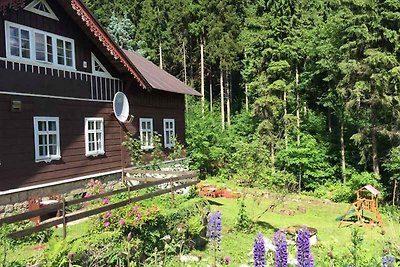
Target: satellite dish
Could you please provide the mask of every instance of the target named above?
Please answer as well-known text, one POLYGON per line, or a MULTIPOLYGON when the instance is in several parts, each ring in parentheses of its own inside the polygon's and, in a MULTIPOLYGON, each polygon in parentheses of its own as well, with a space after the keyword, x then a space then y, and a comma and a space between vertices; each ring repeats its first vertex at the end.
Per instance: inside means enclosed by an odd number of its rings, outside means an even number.
POLYGON ((127 98, 125 94, 121 92, 117 92, 114 97, 113 102, 113 111, 115 116, 119 121, 123 123, 127 121, 129 117, 129 103, 127 98))

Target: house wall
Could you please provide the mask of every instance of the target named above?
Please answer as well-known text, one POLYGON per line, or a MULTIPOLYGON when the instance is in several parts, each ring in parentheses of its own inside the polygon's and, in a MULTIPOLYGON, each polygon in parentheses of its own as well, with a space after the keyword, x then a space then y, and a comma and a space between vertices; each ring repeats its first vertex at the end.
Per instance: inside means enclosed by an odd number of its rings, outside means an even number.
MULTIPOLYGON (((40 67, 32 67, 29 64, 35 64, 35 61, 29 61, 28 65, 22 64, 14 64, 0 60, 0 91, 7 91, 27 93, 27 91, 37 94, 44 94, 82 98, 91 98, 91 87, 106 88, 110 82, 99 78, 97 79, 83 76, 72 71, 51 71, 51 68, 57 68, 57 66, 49 64, 48 68, 40 67), (99 86, 101 82, 104 86, 99 86)), ((70 38, 74 40, 75 48, 75 61, 76 71, 90 74, 92 73, 91 58, 92 51, 113 77, 120 78, 118 72, 91 40, 87 36, 56 1, 47 1, 59 19, 59 21, 36 14, 22 9, 17 10, 9 9, 5 15, 0 16, 0 57, 5 58, 6 54, 5 21, 9 21, 62 36, 70 38), (87 68, 83 67, 85 61, 87 64, 87 68)))
MULTIPOLYGON (((74 178, 121 169, 121 165, 129 166, 129 157, 126 150, 120 146, 124 136, 120 125, 112 113, 112 103, 105 103, 19 96, 0 95, 0 191, 74 178), (48 163, 43 162, 35 163, 35 155, 33 121, 33 116, 40 116, 59 117, 61 156, 61 160, 48 163), (84 117, 103 117, 105 129, 105 156, 85 157, 84 117), (12 100, 18 100, 22 102, 22 111, 13 113, 10 109, 12 100)), ((148 92, 133 85, 127 92, 131 107, 131 114, 135 116, 133 122, 122 124, 124 128, 139 137, 139 117, 153 117, 154 130, 163 135, 163 118, 175 118, 176 133, 180 142, 184 142, 185 133, 184 126, 184 99, 182 95, 155 90, 148 92)))
MULTIPOLYGON (((124 79, 124 91, 128 96, 131 107, 131 114, 135 116, 132 122, 121 125, 115 118, 112 112, 112 101, 104 102, 81 100, 62 99, 56 97, 71 97, 85 99, 90 98, 90 83, 85 78, 69 77, 70 73, 55 75, 36 70, 21 71, 17 68, 11 68, 11 61, 6 65, 0 61, 0 192, 7 190, 76 178, 118 170, 123 166, 128 166, 130 161, 127 151, 121 147, 125 131, 129 131, 138 137, 139 117, 153 118, 153 129, 163 136, 163 118, 175 119, 175 132, 180 142, 184 144, 185 136, 184 95, 155 90, 149 91, 143 90, 133 78, 129 80, 124 79), (35 162, 35 153, 33 120, 34 116, 59 117, 61 159, 50 163, 40 162, 35 162), (104 117, 105 135, 105 155, 96 157, 86 157, 85 152, 84 117, 104 117), (11 112, 11 103, 14 99, 22 102, 22 112, 11 112), (48 95, 56 98, 43 97, 37 95, 48 95)), ((95 45, 75 23, 56 1, 47 1, 60 20, 56 21, 21 9, 17 11, 10 9, 6 15, 0 16, 0 57, 6 57, 4 30, 4 20, 10 21, 70 38, 75 40, 75 60, 77 71, 86 72, 91 72, 91 53, 92 51, 114 77, 121 78, 119 74, 95 45), (83 68, 83 61, 87 61, 88 69, 83 68)), ((20 67, 25 69, 25 64, 20 67)))

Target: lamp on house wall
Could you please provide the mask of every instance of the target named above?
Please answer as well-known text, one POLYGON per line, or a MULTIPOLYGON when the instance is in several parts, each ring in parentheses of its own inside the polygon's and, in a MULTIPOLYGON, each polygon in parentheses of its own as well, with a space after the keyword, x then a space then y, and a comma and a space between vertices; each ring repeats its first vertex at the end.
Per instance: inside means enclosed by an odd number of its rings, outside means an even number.
POLYGON ((22 102, 17 100, 12 100, 11 103, 11 111, 14 112, 21 112, 22 110, 22 102))

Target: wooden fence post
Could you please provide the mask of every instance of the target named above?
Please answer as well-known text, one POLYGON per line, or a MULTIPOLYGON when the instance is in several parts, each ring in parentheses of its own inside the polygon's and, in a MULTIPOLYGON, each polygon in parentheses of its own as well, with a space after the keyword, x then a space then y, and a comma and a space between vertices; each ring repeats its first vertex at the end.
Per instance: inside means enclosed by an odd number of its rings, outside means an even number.
POLYGON ((62 206, 63 222, 63 239, 66 239, 67 232, 66 223, 66 206, 65 197, 64 195, 62 200, 63 204, 62 206))
POLYGON ((175 200, 174 197, 174 189, 172 177, 170 177, 170 188, 171 192, 172 200, 173 205, 175 205, 175 201, 173 200, 175 200))

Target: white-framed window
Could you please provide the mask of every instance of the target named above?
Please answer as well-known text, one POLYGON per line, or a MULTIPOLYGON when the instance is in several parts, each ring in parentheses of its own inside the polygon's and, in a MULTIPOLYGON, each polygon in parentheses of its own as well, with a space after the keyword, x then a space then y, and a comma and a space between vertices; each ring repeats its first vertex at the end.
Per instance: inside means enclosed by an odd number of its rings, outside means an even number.
POLYGON ((102 63, 98 60, 96 56, 92 53, 91 56, 92 68, 92 72, 94 75, 108 78, 112 78, 112 76, 107 70, 102 63))
POLYGON ((59 20, 53 11, 45 0, 34 0, 24 8, 25 10, 50 18, 58 21, 59 20))
POLYGON ((6 54, 7 58, 16 60, 17 61, 35 61, 52 65, 54 65, 62 69, 71 69, 75 70, 75 49, 74 40, 66 37, 64 37, 25 26, 11 22, 5 20, 6 44, 6 54))
POLYGON ((173 119, 165 119, 163 120, 164 130, 164 147, 166 148, 170 148, 174 146, 175 128, 175 120, 173 119))
POLYGON ((36 162, 49 162, 55 160, 59 160, 61 157, 60 148, 59 117, 33 117, 34 129, 35 155, 36 162))
POLYGON ((105 154, 104 143, 104 119, 102 118, 85 118, 85 146, 86 156, 96 156, 103 155, 105 154))
POLYGON ((153 119, 151 118, 141 118, 139 119, 140 131, 140 135, 141 145, 142 149, 146 150, 151 149, 154 147, 153 144, 153 119))

